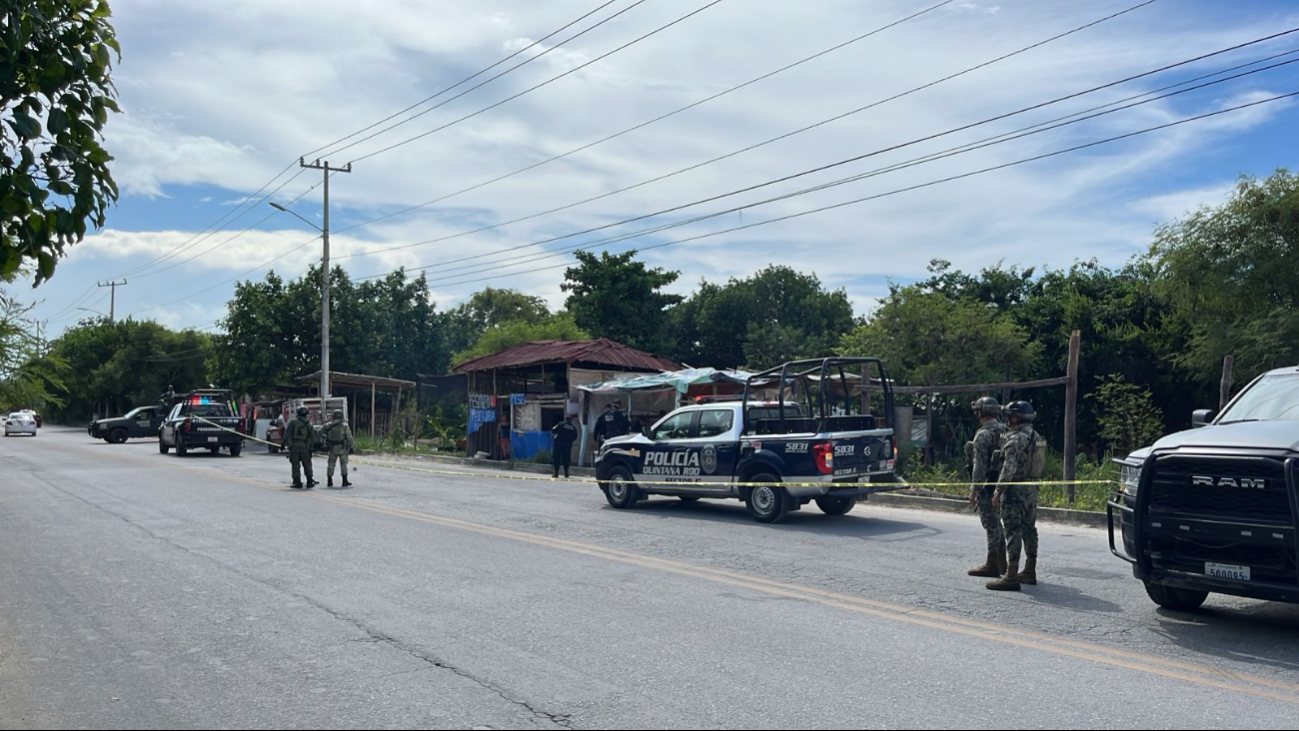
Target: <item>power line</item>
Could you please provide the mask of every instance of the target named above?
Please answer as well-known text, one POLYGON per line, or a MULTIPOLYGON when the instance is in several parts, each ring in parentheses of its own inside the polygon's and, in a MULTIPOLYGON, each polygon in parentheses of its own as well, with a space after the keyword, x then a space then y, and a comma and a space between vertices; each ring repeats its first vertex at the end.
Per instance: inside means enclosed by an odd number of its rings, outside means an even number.
POLYGON ((677 115, 827 55, 948 5, 957 0, 944 0, 938 3, 813 54, 664 114, 618 132, 508 173, 410 207, 369 220, 340 230, 341 233, 405 214, 496 183, 565 158, 677 115))
MULTIPOLYGON (((672 27, 722 2, 724 0, 711 0, 707 4, 676 19, 575 67, 470 114, 404 140, 352 159, 350 162, 355 163, 392 150, 448 128, 496 108, 570 75, 672 27)), ((646 0, 638 0, 637 5, 646 0)), ((1147 3, 1158 0, 1147 0, 1147 3)))
MULTIPOLYGON (((681 239, 656 244, 638 249, 641 252, 677 245, 776 223, 939 185, 1095 147, 1237 111, 1299 96, 1299 90, 1247 103, 1104 139, 948 177, 855 199, 766 220, 681 239)), ((567 262, 558 265, 531 269, 526 272, 516 272, 452 283, 444 286, 456 286, 570 266, 567 262)))
MULTIPOLYGON (((509 262, 505 261, 480 266, 474 271, 428 280, 430 284, 456 279, 496 268, 518 266, 564 255, 579 250, 587 250, 612 243, 618 243, 768 204, 909 168, 1004 143, 1093 119, 1266 71, 1298 63, 1298 58, 1139 101, 1132 101, 1158 93, 1148 92, 1062 117, 945 150, 789 193, 723 210, 616 236, 598 241, 572 245, 559 250, 509 262)), ((1196 80, 1189 80, 1166 88, 1190 84, 1196 80)), ((1299 50, 1293 50, 1282 55, 1295 55, 1299 50)), ((1218 75, 1227 71, 1221 71, 1207 76, 1218 75)))
MULTIPOLYGON (((366 256, 417 247, 496 229, 565 210, 651 184, 722 161, 888 103, 957 78, 1077 33, 1149 5, 1159 0, 1147 0, 1139 4, 976 65, 900 93, 798 129, 699 163, 625 187, 552 209, 494 224, 414 243, 395 246, 350 256, 366 256)), ((443 265, 467 261, 502 252, 492 252, 454 259, 439 264, 443 265)), ((506 252, 539 244, 529 244, 505 250, 506 252)))
MULTIPOLYGON (((1022 114, 1193 63, 1298 32, 1299 27, 1160 67, 1156 69, 1062 96, 941 132, 883 148, 847 159, 762 183, 626 219, 503 249, 498 251, 472 255, 417 268, 411 271, 423 271, 443 268, 453 264, 497 256, 522 249, 536 247, 662 215, 781 182, 929 141, 1022 114)), ((433 240, 392 247, 350 256, 365 256, 393 251, 478 233, 579 205, 608 194, 511 221, 444 236, 433 240)), ((652 181, 646 181, 623 189, 638 187, 652 181)))

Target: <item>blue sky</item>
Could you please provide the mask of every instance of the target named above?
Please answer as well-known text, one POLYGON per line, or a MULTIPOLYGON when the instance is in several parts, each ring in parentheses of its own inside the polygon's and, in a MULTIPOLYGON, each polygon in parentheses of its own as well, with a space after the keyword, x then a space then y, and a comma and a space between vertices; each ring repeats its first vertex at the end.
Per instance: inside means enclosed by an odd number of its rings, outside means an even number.
MULTIPOLYGON (((671 28, 517 99, 387 152, 367 154, 459 119, 567 71, 707 3, 615 0, 566 32, 515 57, 529 63, 469 94, 329 158, 336 164, 356 159, 354 171, 331 181, 333 254, 356 277, 427 265, 437 303, 449 307, 484 285, 518 287, 560 305, 563 255, 537 258, 581 237, 508 254, 502 250, 630 218, 889 147, 1298 26, 1299 8, 1289 1, 1164 0, 940 85, 658 183, 483 233, 387 251, 546 211, 676 171, 892 96, 1134 5, 1139 1, 961 0, 706 104, 549 164, 427 207, 342 231, 558 155, 690 104, 935 4, 940 0, 781 2, 777 0, 726 0, 671 28), (567 44, 554 43, 623 9, 624 13, 567 44)), ((123 195, 104 228, 71 250, 52 281, 27 294, 55 333, 109 304, 95 282, 125 275, 116 314, 206 328, 221 316, 238 274, 260 278, 268 268, 295 277, 321 253, 310 227, 261 203, 239 206, 268 180, 285 186, 272 197, 319 223, 319 173, 286 167, 298 156, 407 107, 603 4, 603 0, 414 2, 131 0, 114 9, 125 56, 115 75, 125 113, 111 120, 106 138, 123 195)), ((1237 176, 1299 166, 1293 137, 1299 110, 1287 99, 1098 148, 804 217, 645 252, 647 261, 682 271, 682 292, 704 279, 745 276, 773 262, 815 272, 866 312, 891 281, 923 277, 928 260, 941 257, 969 270, 995 263, 1060 266, 1092 257, 1117 265, 1146 248, 1153 227, 1199 205, 1221 201, 1237 176)), ((707 233, 922 183, 1298 90, 1299 63, 1060 129, 610 246, 614 252, 707 233)), ((1078 99, 672 215, 607 230, 607 236, 757 201, 982 139, 1298 47, 1298 33, 1078 99)))

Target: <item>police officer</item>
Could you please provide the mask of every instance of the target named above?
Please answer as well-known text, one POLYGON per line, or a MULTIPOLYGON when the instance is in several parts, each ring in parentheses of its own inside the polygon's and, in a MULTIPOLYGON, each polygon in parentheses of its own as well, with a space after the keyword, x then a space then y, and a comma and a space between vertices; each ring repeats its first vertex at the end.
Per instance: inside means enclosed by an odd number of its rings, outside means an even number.
POLYGON ((572 415, 566 415, 564 421, 557 424, 551 430, 553 441, 552 461, 553 471, 552 478, 558 478, 561 464, 563 468, 564 477, 568 479, 571 462, 571 452, 572 446, 578 437, 578 429, 572 424, 572 415))
POLYGON ((327 474, 327 487, 333 487, 333 479, 336 463, 341 462, 343 487, 350 487, 348 463, 348 457, 353 446, 353 436, 349 427, 344 420, 344 412, 336 409, 332 414, 332 421, 323 430, 328 449, 327 474))
POLYGON ((307 480, 305 488, 310 489, 319 483, 314 480, 312 464, 312 451, 315 439, 315 430, 308 418, 310 411, 306 406, 297 408, 297 418, 290 421, 284 432, 283 445, 288 449, 288 456, 292 467, 293 489, 305 489, 301 479, 301 473, 305 469, 307 480))
POLYGON ((1006 406, 1003 412, 1008 418, 1011 429, 1002 442, 1003 464, 995 492, 993 505, 1000 508, 1007 544, 1007 562, 1005 571, 1000 578, 987 584, 988 589, 999 591, 1019 591, 1022 584, 1036 585, 1035 574, 1038 544, 1038 536, 1035 523, 1039 489, 1037 485, 1029 486, 1012 484, 1025 482, 1031 477, 1031 466, 1037 438, 1031 425, 1036 415, 1033 406, 1025 401, 1017 401, 1006 406), (1021 546, 1026 556, 1026 563, 1024 572, 1018 571, 1021 546))
POLYGON ((987 559, 984 564, 968 571, 969 576, 995 578, 1003 575, 1006 567, 1006 543, 1000 516, 992 503, 1000 466, 996 462, 995 455, 1008 431, 1004 423, 1000 421, 1001 407, 995 398, 986 395, 971 403, 971 408, 979 420, 980 426, 972 442, 966 445, 970 458, 971 485, 970 502, 975 506, 986 534, 987 559))
POLYGON ((604 439, 610 439, 628 434, 630 426, 628 418, 622 410, 622 404, 620 400, 615 400, 610 407, 602 417, 604 429, 602 430, 604 439))

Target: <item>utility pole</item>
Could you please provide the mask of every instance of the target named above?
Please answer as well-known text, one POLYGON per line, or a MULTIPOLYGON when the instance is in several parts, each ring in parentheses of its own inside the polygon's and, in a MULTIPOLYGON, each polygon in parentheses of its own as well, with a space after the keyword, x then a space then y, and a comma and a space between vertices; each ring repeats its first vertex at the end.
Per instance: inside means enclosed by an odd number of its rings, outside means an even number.
POLYGON ((128 283, 124 278, 120 281, 113 280, 106 282, 99 282, 97 287, 110 287, 110 323, 115 322, 115 291, 117 286, 124 286, 128 283))
POLYGON ((317 160, 310 164, 306 163, 304 158, 300 158, 300 166, 304 168, 323 170, 323 225, 322 230, 323 249, 321 273, 322 277, 321 348, 322 346, 320 391, 322 414, 324 413, 324 400, 330 392, 329 328, 330 316, 329 213, 329 179, 332 173, 351 173, 351 163, 342 168, 330 167, 328 161, 317 160))

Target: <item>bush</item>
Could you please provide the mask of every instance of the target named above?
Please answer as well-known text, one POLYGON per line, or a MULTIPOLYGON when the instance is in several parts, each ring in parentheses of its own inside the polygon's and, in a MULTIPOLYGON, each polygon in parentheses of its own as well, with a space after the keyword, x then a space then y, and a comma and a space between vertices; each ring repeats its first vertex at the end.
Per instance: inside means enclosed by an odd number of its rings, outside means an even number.
POLYGON ((1111 454, 1124 457, 1136 449, 1149 445, 1161 437, 1163 433, 1164 415, 1154 403, 1149 389, 1127 382, 1121 375, 1112 374, 1102 378, 1101 384, 1094 393, 1086 397, 1096 404, 1099 435, 1106 443, 1111 454))

